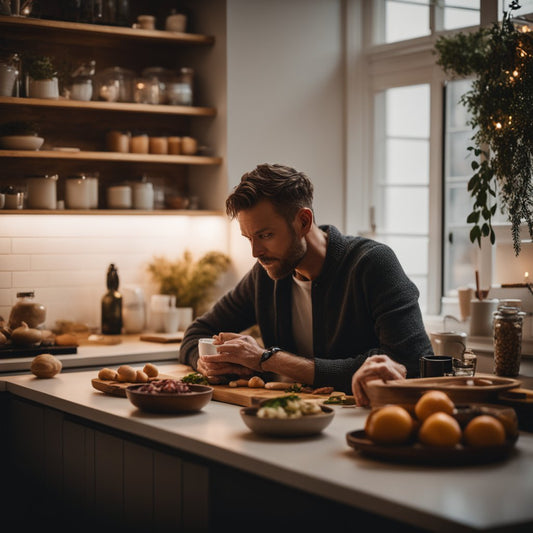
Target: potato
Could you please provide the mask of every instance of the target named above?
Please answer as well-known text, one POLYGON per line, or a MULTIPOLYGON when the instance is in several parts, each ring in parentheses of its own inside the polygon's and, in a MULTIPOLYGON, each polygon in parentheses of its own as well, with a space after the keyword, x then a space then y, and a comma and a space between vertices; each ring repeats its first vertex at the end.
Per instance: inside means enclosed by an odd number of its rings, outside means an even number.
POLYGON ((62 364, 60 360, 55 357, 51 354, 40 354, 33 359, 30 368, 31 372, 38 378, 51 378, 60 372, 62 368, 62 364))

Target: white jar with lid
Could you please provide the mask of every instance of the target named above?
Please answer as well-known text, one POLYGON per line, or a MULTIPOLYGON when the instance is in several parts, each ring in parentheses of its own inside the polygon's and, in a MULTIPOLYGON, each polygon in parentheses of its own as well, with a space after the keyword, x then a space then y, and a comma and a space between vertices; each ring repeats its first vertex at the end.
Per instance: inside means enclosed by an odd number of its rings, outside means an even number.
POLYGON ((92 185, 89 179, 83 174, 78 174, 67 177, 65 191, 65 203, 67 209, 91 209, 91 201, 92 195, 91 193, 92 185))
POLYGON ((132 188, 128 185, 118 185, 114 186, 108 187, 107 192, 107 204, 108 208, 115 209, 130 209, 132 206, 132 188))
POLYGON ((57 185, 58 175, 43 175, 41 176, 29 176, 27 179, 27 200, 28 208, 33 209, 46 209, 55 210, 57 206, 57 185))
POLYGON ((149 210, 153 210, 154 206, 154 193, 153 184, 149 182, 144 181, 138 182, 132 184, 133 200, 133 208, 136 209, 149 210))

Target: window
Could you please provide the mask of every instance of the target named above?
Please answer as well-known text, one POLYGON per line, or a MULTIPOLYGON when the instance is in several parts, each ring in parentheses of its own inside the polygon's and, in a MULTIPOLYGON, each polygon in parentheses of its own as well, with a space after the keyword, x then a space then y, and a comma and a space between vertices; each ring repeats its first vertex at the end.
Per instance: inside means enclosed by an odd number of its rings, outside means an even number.
POLYGON ((429 214, 429 149, 430 93, 428 84, 394 88, 378 93, 375 98, 376 119, 375 168, 376 225, 377 229, 376 238, 392 247, 395 251, 407 274, 417 285, 420 291, 420 306, 425 311, 427 307, 427 294, 429 214))
POLYGON ((473 135, 472 128, 467 124, 468 118, 467 110, 460 102, 461 96, 468 91, 471 82, 466 80, 448 82, 445 89, 445 119, 444 142, 443 187, 444 202, 443 259, 443 270, 444 274, 443 291, 444 296, 460 286, 466 286, 472 283, 473 272, 479 261, 479 246, 471 243, 469 238, 470 226, 466 223, 466 219, 471 210, 472 200, 467 189, 468 182, 473 172, 471 165, 474 156, 466 148, 472 144, 471 139, 473 135))
POLYGON ((375 44, 398 42, 430 35, 432 31, 449 30, 480 25, 480 0, 442 0, 438 1, 426 0, 374 0, 373 5, 375 35, 373 40, 375 44))
POLYGON ((496 21, 502 9, 502 0, 372 0, 348 0, 353 9, 353 35, 359 35, 361 40, 352 80, 363 87, 363 92, 349 118, 349 126, 356 125, 354 137, 360 139, 355 153, 362 154, 360 165, 348 158, 350 205, 356 204, 370 211, 370 225, 363 215, 350 215, 348 229, 384 241, 393 248, 406 272, 420 290, 420 306, 425 314, 440 314, 442 297, 449 295, 459 286, 472 283, 475 268, 489 281, 492 275, 492 253, 470 243, 467 216, 471 209, 471 199, 466 186, 472 171, 467 149, 473 136, 464 111, 458 102, 469 82, 458 81, 446 84, 446 75, 435 62, 434 41, 439 32, 458 30, 496 21), (366 200, 360 202, 361 190, 366 200))

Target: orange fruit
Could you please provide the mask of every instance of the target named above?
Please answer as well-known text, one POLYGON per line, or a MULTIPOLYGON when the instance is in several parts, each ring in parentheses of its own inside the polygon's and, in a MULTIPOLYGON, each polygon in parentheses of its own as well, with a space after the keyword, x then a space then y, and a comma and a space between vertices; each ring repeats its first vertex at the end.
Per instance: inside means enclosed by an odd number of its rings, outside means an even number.
POLYGON ((462 436, 462 432, 459 424, 455 418, 444 412, 436 412, 431 414, 425 419, 420 427, 418 434, 418 439, 421 443, 432 446, 445 447, 453 447, 459 443, 462 436))
POLYGON ((490 415, 479 415, 470 421, 465 428, 464 433, 464 439, 466 444, 476 447, 491 446, 501 445, 505 443, 506 433, 504 426, 498 419, 490 415))
POLYGON ((454 403, 444 391, 433 390, 427 392, 421 396, 415 405, 415 413, 418 419, 422 421, 429 417, 432 414, 436 412, 443 412, 452 415, 454 411, 455 407, 454 403))
POLYGON ((376 443, 385 444, 401 444, 405 443, 410 439, 413 430, 414 422, 408 411, 403 407, 396 405, 386 405, 371 412, 365 424, 365 431, 368 437, 376 443))

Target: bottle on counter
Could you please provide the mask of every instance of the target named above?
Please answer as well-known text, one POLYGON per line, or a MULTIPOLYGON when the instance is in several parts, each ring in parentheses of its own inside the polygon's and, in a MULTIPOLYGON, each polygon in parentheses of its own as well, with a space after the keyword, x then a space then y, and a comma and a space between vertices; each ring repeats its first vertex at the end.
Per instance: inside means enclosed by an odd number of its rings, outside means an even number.
POLYGON ((101 328, 102 334, 115 335, 121 334, 122 330, 122 296, 118 290, 119 286, 119 282, 118 271, 114 264, 110 264, 107 273, 107 293, 103 296, 101 304, 101 328))
POLYGON ((29 328, 42 329, 44 328, 46 317, 46 307, 34 300, 35 295, 34 291, 30 291, 26 292, 17 292, 17 301, 11 310, 8 322, 8 326, 12 331, 22 325, 22 322, 25 322, 29 328))

